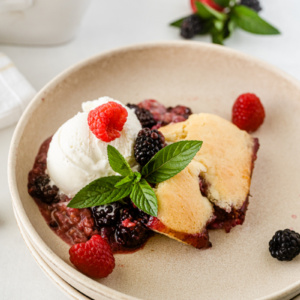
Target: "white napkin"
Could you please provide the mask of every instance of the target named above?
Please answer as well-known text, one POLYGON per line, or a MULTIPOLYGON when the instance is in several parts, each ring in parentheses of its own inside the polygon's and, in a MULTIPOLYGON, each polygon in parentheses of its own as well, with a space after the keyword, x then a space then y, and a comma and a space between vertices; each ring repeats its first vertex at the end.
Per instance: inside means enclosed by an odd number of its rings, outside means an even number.
POLYGON ((13 124, 18 121, 22 113, 30 101, 36 93, 34 89, 30 84, 23 76, 14 65, 8 57, 1 53, 0 54, 0 128, 3 128, 13 124))

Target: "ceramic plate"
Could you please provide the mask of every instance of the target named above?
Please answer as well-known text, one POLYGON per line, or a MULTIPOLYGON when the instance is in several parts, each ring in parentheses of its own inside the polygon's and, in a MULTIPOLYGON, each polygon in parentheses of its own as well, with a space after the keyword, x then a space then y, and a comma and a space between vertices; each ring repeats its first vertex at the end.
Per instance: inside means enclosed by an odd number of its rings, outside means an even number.
POLYGON ((14 211, 15 217, 22 236, 29 250, 37 263, 47 276, 52 280, 54 284, 60 288, 62 292, 66 294, 69 298, 76 300, 88 300, 91 298, 88 298, 66 282, 61 278, 51 269, 37 252, 24 231, 23 227, 19 218, 17 214, 14 209, 14 211))
POLYGON ((9 183, 14 205, 28 236, 43 258, 52 263, 66 281, 71 280, 88 291, 113 299, 131 299, 135 298, 150 299, 209 299, 288 299, 300 290, 300 257, 288 263, 276 261, 268 253, 268 242, 277 229, 291 228, 300 232, 300 191, 298 187, 300 136, 300 83, 274 67, 228 48, 195 42, 168 42, 133 46, 104 53, 76 65, 51 81, 35 98, 25 112, 17 127, 12 142, 9 161, 9 183), (34 158, 41 143, 55 132, 60 125, 79 111, 81 102, 107 95, 126 103, 135 103, 147 98, 155 98, 167 106, 181 104, 189 106, 195 113, 202 112, 214 113, 230 121, 232 104, 238 95, 247 92, 258 94, 266 109, 266 119, 263 125, 254 135, 260 139, 261 146, 253 175, 250 204, 244 225, 235 227, 228 235, 223 230, 210 231, 210 237, 213 247, 203 251, 195 249, 159 235, 151 239, 143 250, 127 255, 116 255, 116 268, 108 278, 97 281, 89 278, 78 272, 70 263, 68 257, 68 245, 59 239, 47 226, 36 205, 27 192, 27 175, 33 164, 34 158))

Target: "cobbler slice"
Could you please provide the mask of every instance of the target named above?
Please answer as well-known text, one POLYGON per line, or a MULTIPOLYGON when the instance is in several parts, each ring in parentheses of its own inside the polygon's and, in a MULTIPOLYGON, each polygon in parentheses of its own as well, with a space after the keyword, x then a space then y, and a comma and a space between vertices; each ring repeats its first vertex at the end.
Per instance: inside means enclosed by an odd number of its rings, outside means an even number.
POLYGON ((186 121, 165 126, 160 128, 168 144, 183 140, 202 140, 203 144, 201 149, 194 158, 187 168, 174 177, 156 186, 156 192, 158 203, 158 218, 151 218, 148 225, 152 229, 199 248, 210 246, 205 228, 224 228, 228 233, 232 227, 243 223, 247 207, 253 167, 259 145, 257 139, 253 138, 246 132, 239 129, 230 122, 213 114, 192 114, 186 121))
POLYGON ((196 161, 192 161, 185 169, 175 176, 170 179, 159 184, 155 190, 158 202, 158 217, 151 217, 148 223, 148 227, 155 231, 198 248, 207 248, 211 246, 208 238, 207 225, 214 219, 213 209, 213 205, 200 193, 198 175, 204 168, 202 164, 196 161))

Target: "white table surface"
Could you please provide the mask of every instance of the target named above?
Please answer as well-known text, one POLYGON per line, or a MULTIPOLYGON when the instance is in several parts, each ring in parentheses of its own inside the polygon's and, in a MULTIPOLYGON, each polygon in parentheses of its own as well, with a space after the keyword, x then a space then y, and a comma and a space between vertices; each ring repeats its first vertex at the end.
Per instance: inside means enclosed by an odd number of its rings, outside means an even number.
MULTIPOLYGON (((168 22, 190 13, 189 0, 125 0, 119 1, 93 0, 85 16, 80 29, 75 39, 66 44, 49 47, 32 47, 5 45, 0 44, 0 52, 7 54, 23 74, 33 85, 38 90, 56 75, 79 61, 106 50, 136 43, 166 40, 180 40, 178 30, 168 26, 168 22)), ((0 180, 1 184, 0 195, 0 299, 40 299, 47 300, 67 298, 45 275, 37 265, 23 241, 14 218, 7 181, 7 159, 10 142, 15 126, 0 130, 0 139, 1 143, 0 152, 0 180)), ((282 34, 278 36, 258 36, 238 31, 226 42, 226 46, 243 52, 259 58, 276 66, 300 80, 300 0, 294 0, 285 1, 279 0, 260 0, 264 9, 261 15, 279 28, 282 34)), ((206 42, 210 41, 210 37, 202 37, 196 39, 206 42)))

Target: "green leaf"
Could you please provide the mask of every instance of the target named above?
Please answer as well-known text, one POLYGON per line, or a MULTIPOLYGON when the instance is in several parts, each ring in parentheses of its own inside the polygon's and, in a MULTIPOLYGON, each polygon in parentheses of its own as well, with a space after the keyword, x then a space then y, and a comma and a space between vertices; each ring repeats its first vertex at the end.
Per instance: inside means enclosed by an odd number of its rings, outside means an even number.
POLYGON ((108 177, 103 177, 95 180, 86 186, 77 193, 73 199, 69 202, 68 207, 77 208, 84 208, 101 205, 108 204, 117 201, 126 197, 131 193, 132 187, 131 183, 124 184, 122 187, 116 188, 115 185, 125 177, 121 176, 110 176, 108 177))
POLYGON ((227 27, 228 20, 224 21, 223 21, 215 19, 213 21, 213 26, 210 32, 212 37, 212 41, 213 43, 223 45, 223 42, 225 38, 225 33, 227 30, 226 25, 227 27))
POLYGON ((216 30, 220 32, 224 29, 224 21, 217 20, 215 19, 213 23, 216 30))
POLYGON ((118 182, 116 183, 114 187, 118 188, 119 187, 123 186, 125 184, 133 182, 134 177, 132 175, 128 175, 130 176, 127 176, 122 179, 118 182))
POLYGON ((181 18, 169 24, 171 26, 175 27, 179 27, 180 28, 182 24, 182 23, 188 16, 181 18))
POLYGON ((137 172, 134 172, 134 178, 133 182, 134 184, 140 181, 141 179, 141 173, 137 172))
POLYGON ((110 145, 107 146, 107 151, 109 163, 111 167, 113 170, 121 175, 126 176, 132 174, 133 174, 133 172, 130 167, 128 163, 125 159, 117 149, 110 145))
POLYGON ((200 2, 195 2, 197 9, 197 14, 203 19, 216 18, 220 20, 224 20, 227 18, 226 14, 222 13, 221 13, 210 7, 200 2))
POLYGON ((196 34, 202 35, 206 34, 210 32, 212 27, 213 27, 213 23, 212 19, 206 19, 208 20, 204 20, 206 21, 202 23, 202 27, 200 32, 196 34))
POLYGON ((130 195, 130 197, 133 203, 140 209, 148 214, 153 216, 157 216, 158 207, 157 200, 156 196, 153 190, 144 178, 141 181, 134 185, 130 195))
POLYGON ((223 45, 224 38, 223 33, 215 29, 214 28, 211 32, 212 40, 212 42, 216 44, 223 45))
POLYGON ((214 0, 215 3, 222 7, 228 7, 231 1, 232 0, 214 0))
POLYGON ((235 22, 231 19, 226 23, 225 27, 225 31, 224 38, 227 38, 231 36, 236 26, 235 22))
POLYGON ((164 181, 174 176, 184 169, 190 162, 199 150, 202 144, 202 141, 180 141, 167 146, 155 154, 151 159, 143 168, 141 173, 148 182, 155 183, 159 183, 164 181))
POLYGON ((243 5, 237 5, 232 8, 231 15, 232 19, 238 27, 239 27, 244 30, 255 34, 270 35, 276 34, 280 34, 279 30, 274 27, 270 24, 264 20, 253 10, 243 5))

